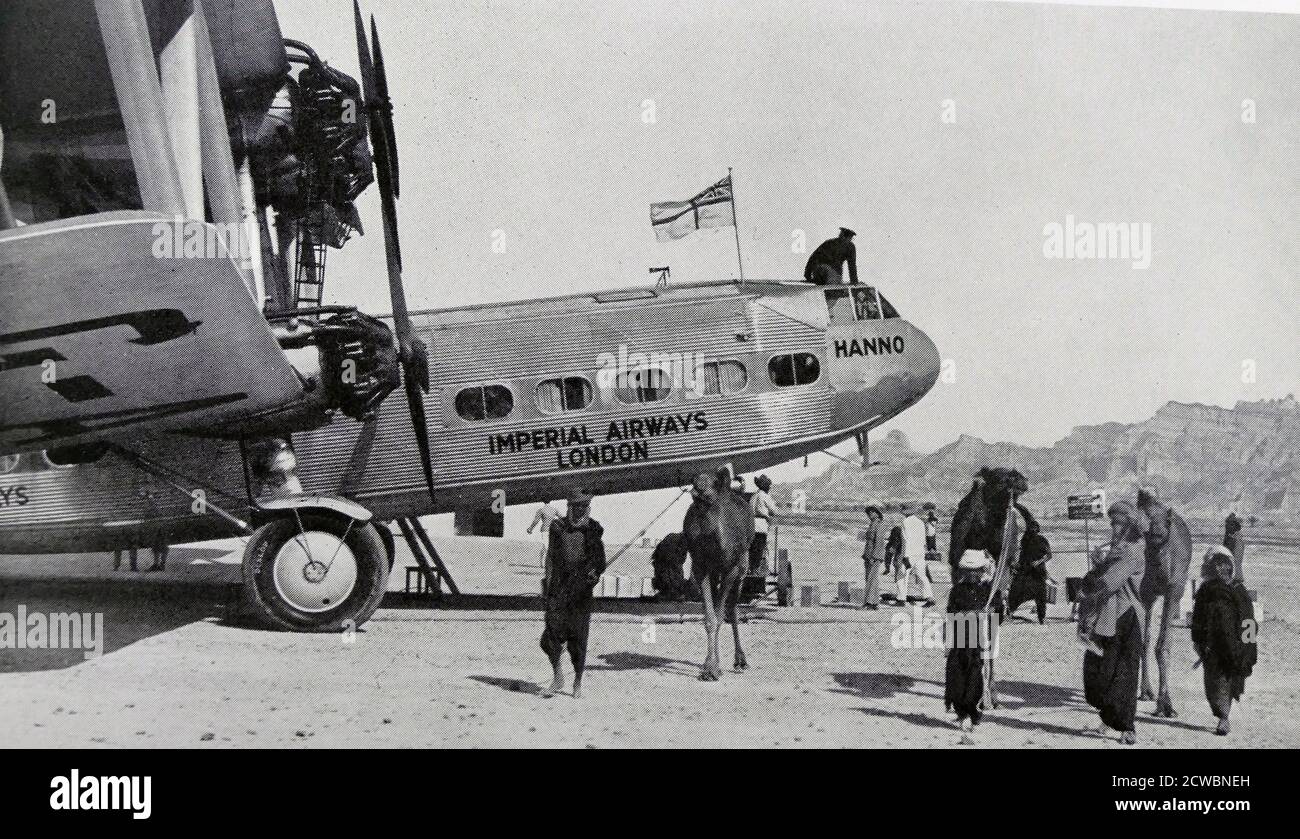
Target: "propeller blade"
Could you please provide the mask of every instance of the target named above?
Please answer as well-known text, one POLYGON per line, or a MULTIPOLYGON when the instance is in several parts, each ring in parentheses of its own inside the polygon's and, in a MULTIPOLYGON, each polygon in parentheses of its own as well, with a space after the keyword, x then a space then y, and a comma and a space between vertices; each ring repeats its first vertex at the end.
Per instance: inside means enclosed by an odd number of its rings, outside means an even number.
POLYGON ((368 101, 374 98, 374 91, 373 66, 369 46, 366 40, 364 24, 359 5, 359 0, 354 0, 354 19, 363 98, 368 101))
POLYGON ((354 17, 362 88, 366 102, 377 181, 380 193, 387 267, 395 330, 404 363, 408 363, 412 354, 412 329, 401 277, 401 261, 395 201, 385 125, 379 109, 372 107, 376 96, 374 72, 358 0, 354 0, 354 17))
POLYGON ((400 197, 400 184, 397 145, 392 117, 392 107, 389 95, 384 62, 377 26, 373 14, 370 19, 371 39, 373 46, 373 64, 375 87, 375 95, 385 123, 388 156, 392 177, 394 197, 400 197))
POLYGON ((389 153, 391 147, 388 132, 387 102, 380 95, 358 0, 354 0, 354 16, 362 89, 368 117, 372 149, 381 203, 386 263, 394 325, 411 419, 421 457, 421 463, 431 498, 434 494, 433 470, 422 393, 429 390, 427 348, 415 334, 407 306, 403 282, 395 198, 393 168, 389 153))
POLYGON ((405 380, 405 389, 412 422, 413 430, 420 453, 422 468, 431 499, 434 497, 434 482, 431 453, 429 443, 426 416, 419 382, 413 377, 407 376, 405 380))

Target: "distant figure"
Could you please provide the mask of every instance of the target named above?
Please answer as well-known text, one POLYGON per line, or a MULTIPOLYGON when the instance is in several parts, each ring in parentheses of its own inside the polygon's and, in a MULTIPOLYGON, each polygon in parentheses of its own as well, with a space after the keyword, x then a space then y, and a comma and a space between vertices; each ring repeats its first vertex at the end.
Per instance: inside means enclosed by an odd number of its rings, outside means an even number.
POLYGON ((1244 574, 1244 562, 1245 538, 1242 532, 1242 521, 1233 513, 1229 513, 1224 524, 1225 528, 1223 542, 1223 546, 1230 551, 1234 559, 1234 578, 1236 582, 1245 585, 1244 574))
POLYGON ((1105 735, 1111 730, 1119 731, 1120 742, 1129 746, 1136 742, 1135 720, 1143 637, 1139 614, 1142 610, 1140 592, 1146 565, 1146 531, 1149 526, 1147 517, 1132 504, 1121 500, 1108 509, 1112 530, 1111 550, 1099 576, 1090 582, 1080 613, 1081 626, 1086 613, 1092 616, 1090 639, 1094 648, 1085 653, 1083 667, 1084 694, 1087 702, 1100 713, 1100 725, 1085 732, 1105 735))
MULTIPOLYGON (((169 552, 169 548, 161 534, 157 534, 151 548, 152 558, 151 566, 144 571, 148 572, 164 571, 169 552)), ((133 572, 139 572, 138 561, 140 548, 133 546, 127 549, 129 556, 129 570, 133 572)), ((114 549, 113 571, 121 570, 123 549, 114 549)))
POLYGON ((881 314, 873 294, 873 290, 867 286, 853 291, 853 295, 855 310, 855 317, 859 320, 872 320, 879 319, 881 314))
POLYGON ((593 601, 592 590, 606 567, 603 527, 589 516, 591 497, 581 490, 574 490, 567 499, 567 516, 554 522, 550 528, 544 575, 545 628, 540 643, 553 668, 553 681, 542 695, 548 698, 563 689, 562 652, 567 645, 574 672, 573 698, 580 699, 593 601))
POLYGON ((984 651, 991 642, 991 613, 985 610, 991 595, 991 577, 987 573, 992 562, 986 551, 979 549, 967 549, 957 564, 957 576, 949 595, 947 611, 953 617, 945 624, 949 633, 945 672, 945 704, 955 711, 962 731, 961 744, 973 744, 971 734, 982 718, 981 703, 984 692, 984 651))
POLYGON ((842 267, 847 261, 850 284, 858 284, 856 264, 856 250, 852 240, 856 234, 852 230, 841 227, 838 237, 826 240, 813 251, 806 264, 804 274, 805 281, 821 285, 843 284, 842 267))
POLYGON ((749 574, 766 576, 768 572, 767 555, 767 540, 770 521, 778 515, 779 509, 769 493, 772 483, 766 475, 760 475, 755 480, 756 491, 749 500, 754 519, 754 535, 749 548, 749 574))
POLYGON ((927 512, 924 517, 926 546, 926 555, 925 574, 927 581, 933 584, 934 580, 931 573, 929 564, 931 560, 937 561, 941 558, 937 550, 937 517, 934 511, 934 503, 927 502, 923 508, 927 512))
MULTIPOLYGON (((901 525, 894 525, 889 531, 886 544, 886 556, 883 570, 887 575, 893 570, 896 583, 902 568, 901 556, 903 551, 903 534, 901 525)), ((894 595, 888 594, 891 599, 894 595)), ((881 527, 885 526, 883 521, 881 527)))
POLYGON ((169 547, 163 534, 157 532, 151 548, 152 558, 152 565, 145 571, 150 572, 156 572, 165 571, 166 563, 169 553, 169 547))
POLYGON ((1202 666, 1205 694, 1213 713, 1219 720, 1215 734, 1226 735, 1230 732, 1229 717, 1232 700, 1239 700, 1257 659, 1256 625, 1252 603, 1244 586, 1233 578, 1235 559, 1226 547, 1213 546, 1205 555, 1201 573, 1203 581, 1196 594, 1191 623, 1191 637, 1202 666))
POLYGON ((926 607, 934 606, 935 602, 932 588, 926 572, 925 526, 917 514, 915 505, 908 503, 901 508, 904 515, 902 527, 903 549, 901 558, 904 568, 900 577, 896 577, 897 598, 900 603, 908 602, 909 581, 914 576, 921 587, 922 605, 926 607))
POLYGON ((1038 520, 1030 519, 1020 545, 1020 561, 1010 590, 1008 616, 1015 611, 1021 604, 1034 601, 1040 626, 1045 623, 1049 576, 1047 564, 1052 556, 1050 544, 1042 532, 1038 520))
MULTIPOLYGON (((134 572, 138 572, 138 548, 133 546, 128 549, 129 553, 129 569, 134 572)), ((122 555, 123 549, 118 548, 114 552, 113 570, 116 571, 120 570, 122 561, 122 555)))
POLYGON ((653 585, 659 600, 678 601, 690 599, 696 594, 684 572, 684 567, 687 556, 687 547, 684 535, 680 532, 667 534, 654 549, 651 560, 653 571, 653 585))
POLYGON ((863 609, 878 610, 880 598, 880 580, 882 568, 886 561, 888 539, 881 509, 875 505, 868 505, 865 509, 868 516, 869 524, 866 534, 863 555, 866 587, 865 587, 863 609))
POLYGON ((542 544, 539 557, 539 566, 544 568, 548 542, 548 536, 551 525, 562 516, 561 511, 548 499, 536 513, 526 532, 531 535, 538 526, 542 535, 542 544))

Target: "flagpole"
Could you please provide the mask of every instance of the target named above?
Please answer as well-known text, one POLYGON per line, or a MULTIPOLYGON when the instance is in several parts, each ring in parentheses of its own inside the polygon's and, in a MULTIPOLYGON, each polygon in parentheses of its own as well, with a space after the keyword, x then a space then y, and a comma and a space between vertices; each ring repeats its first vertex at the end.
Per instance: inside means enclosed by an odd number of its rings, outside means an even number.
POLYGON ((736 205, 734 179, 732 175, 732 167, 728 167, 728 179, 731 189, 731 198, 733 206, 733 228, 735 235, 740 283, 744 284, 745 280, 743 269, 743 262, 741 256, 738 216, 736 210, 736 205))

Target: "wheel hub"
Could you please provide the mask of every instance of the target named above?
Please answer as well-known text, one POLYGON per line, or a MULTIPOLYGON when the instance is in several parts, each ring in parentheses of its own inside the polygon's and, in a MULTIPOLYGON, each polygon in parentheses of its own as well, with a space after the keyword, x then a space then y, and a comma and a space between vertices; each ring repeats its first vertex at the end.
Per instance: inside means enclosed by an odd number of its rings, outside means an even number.
POLYGON ((277 592, 284 601, 296 609, 309 613, 319 613, 337 607, 353 593, 357 578, 357 562, 354 554, 344 541, 332 533, 320 531, 305 531, 283 545, 274 560, 273 576, 277 592))

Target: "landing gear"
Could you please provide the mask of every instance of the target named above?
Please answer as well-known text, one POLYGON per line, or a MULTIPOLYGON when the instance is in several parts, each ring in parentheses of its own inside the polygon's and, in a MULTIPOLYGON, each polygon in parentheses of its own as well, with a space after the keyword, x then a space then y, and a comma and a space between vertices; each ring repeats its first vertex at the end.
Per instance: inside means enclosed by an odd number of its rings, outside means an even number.
POLYGON ((380 534, 373 525, 325 508, 298 509, 274 518, 255 530, 243 554, 244 597, 255 616, 275 628, 297 631, 334 632, 357 628, 374 614, 387 587, 390 557, 380 534))

